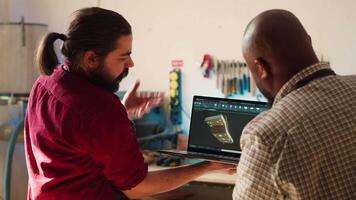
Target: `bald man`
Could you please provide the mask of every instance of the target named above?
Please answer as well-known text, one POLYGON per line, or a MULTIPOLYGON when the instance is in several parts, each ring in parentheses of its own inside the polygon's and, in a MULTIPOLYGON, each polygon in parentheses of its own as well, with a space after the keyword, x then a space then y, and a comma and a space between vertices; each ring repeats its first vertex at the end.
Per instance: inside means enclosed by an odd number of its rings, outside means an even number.
POLYGON ((320 62, 313 49, 310 38, 300 21, 290 12, 283 10, 269 10, 258 15, 249 23, 245 31, 242 48, 244 57, 260 91, 264 94, 272 106, 270 110, 260 114, 245 127, 241 140, 242 155, 238 167, 238 176, 233 195, 234 199, 356 199, 356 76, 340 76, 335 74, 328 63, 320 62))

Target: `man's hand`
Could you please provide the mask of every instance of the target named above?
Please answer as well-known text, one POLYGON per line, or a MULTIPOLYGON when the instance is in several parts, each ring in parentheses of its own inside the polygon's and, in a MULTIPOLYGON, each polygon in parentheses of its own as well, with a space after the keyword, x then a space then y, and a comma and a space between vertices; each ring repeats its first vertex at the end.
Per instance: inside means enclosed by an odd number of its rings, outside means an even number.
POLYGON ((203 161, 206 162, 208 165, 208 172, 206 173, 222 173, 231 175, 236 173, 237 169, 237 165, 221 163, 217 162, 209 161, 203 161))
POLYGON ((123 99, 123 104, 126 108, 129 119, 132 120, 141 118, 145 113, 149 112, 151 108, 161 105, 163 102, 163 93, 159 92, 153 93, 154 92, 148 93, 143 93, 138 95, 137 91, 140 85, 140 81, 136 81, 136 82, 133 87, 129 90, 128 90, 123 99))

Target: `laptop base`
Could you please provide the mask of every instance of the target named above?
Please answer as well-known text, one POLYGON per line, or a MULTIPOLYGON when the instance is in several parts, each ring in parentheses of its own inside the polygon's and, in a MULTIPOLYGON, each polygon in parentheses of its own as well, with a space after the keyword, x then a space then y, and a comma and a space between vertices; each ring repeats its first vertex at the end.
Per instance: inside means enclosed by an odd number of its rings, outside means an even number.
POLYGON ((163 154, 181 157, 185 158, 200 159, 209 161, 216 162, 231 164, 237 165, 239 161, 239 158, 237 157, 231 157, 219 155, 210 154, 194 152, 190 152, 181 150, 159 150, 158 152, 163 154))

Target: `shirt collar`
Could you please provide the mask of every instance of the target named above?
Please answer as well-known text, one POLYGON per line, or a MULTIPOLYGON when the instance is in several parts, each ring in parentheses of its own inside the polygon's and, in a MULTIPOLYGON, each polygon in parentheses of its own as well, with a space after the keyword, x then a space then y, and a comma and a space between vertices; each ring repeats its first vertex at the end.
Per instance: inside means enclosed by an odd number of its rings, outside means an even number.
POLYGON ((273 106, 278 103, 281 99, 291 92, 297 83, 305 78, 310 75, 320 70, 330 68, 329 63, 327 62, 318 62, 306 68, 299 72, 295 75, 289 80, 284 84, 277 94, 274 100, 273 105, 273 106))

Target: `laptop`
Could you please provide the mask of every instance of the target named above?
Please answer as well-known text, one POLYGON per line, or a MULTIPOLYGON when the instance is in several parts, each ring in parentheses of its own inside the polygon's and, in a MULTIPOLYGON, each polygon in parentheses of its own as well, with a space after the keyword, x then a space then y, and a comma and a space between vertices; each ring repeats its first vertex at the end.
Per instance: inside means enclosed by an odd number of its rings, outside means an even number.
POLYGON ((191 119, 188 141, 188 147, 186 151, 176 150, 160 150, 159 153, 182 157, 200 159, 233 164, 237 164, 241 155, 240 142, 240 137, 243 129, 247 123, 260 113, 267 110, 268 106, 266 102, 262 102, 243 100, 230 99, 200 96, 194 96, 193 99, 191 119))

